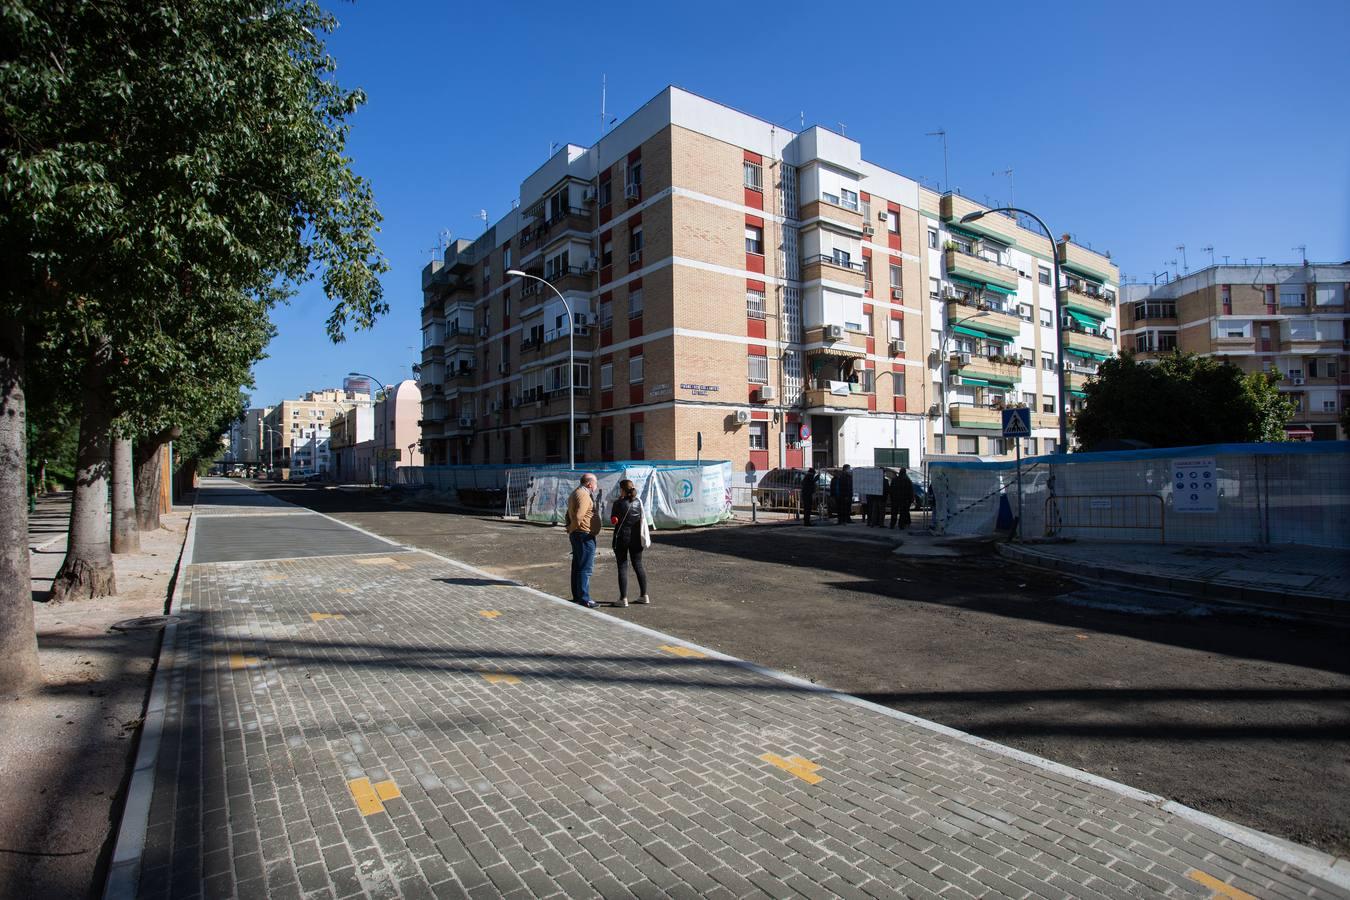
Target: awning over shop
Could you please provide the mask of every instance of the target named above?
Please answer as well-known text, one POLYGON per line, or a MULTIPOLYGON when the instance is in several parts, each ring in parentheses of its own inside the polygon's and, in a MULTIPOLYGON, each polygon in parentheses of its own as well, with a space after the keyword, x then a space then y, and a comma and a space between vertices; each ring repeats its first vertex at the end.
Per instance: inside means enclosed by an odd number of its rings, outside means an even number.
POLYGON ((1079 356, 1083 358, 1092 359, 1100 362, 1109 359, 1107 355, 1081 349, 1066 347, 1064 352, 1079 356))
POLYGON ((1101 327, 1103 320, 1092 316, 1069 307, 1065 307, 1064 310, 1069 316, 1083 326, 1095 330, 1101 327))
POLYGON ((1291 425, 1287 425, 1285 429, 1287 438, 1298 440, 1313 440, 1314 433, 1309 426, 1291 425))

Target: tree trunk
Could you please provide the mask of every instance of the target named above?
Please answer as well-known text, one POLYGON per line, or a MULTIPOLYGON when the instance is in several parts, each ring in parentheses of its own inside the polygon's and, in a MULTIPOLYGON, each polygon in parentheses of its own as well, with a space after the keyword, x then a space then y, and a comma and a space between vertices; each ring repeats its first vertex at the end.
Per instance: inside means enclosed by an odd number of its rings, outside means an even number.
POLYGON ((160 456, 161 448, 168 442, 177 438, 181 433, 181 428, 175 427, 166 429, 155 435, 137 440, 134 453, 135 475, 135 501, 137 524, 140 531, 152 531, 160 528, 160 497, 162 470, 160 456))
POLYGON ((23 358, 23 328, 12 324, 0 331, 0 695, 11 695, 41 685, 32 601, 26 487, 26 419, 23 358))
POLYGON ((75 483, 66 557, 52 585, 51 601, 107 596, 116 593, 115 575, 110 552, 107 496, 109 476, 109 445, 112 416, 107 390, 107 348, 105 344, 94 348, 81 373, 81 397, 82 403, 75 483))
POLYGON ((140 544, 133 479, 132 442, 130 438, 113 438, 111 446, 112 506, 112 534, 111 547, 113 554, 140 553, 140 544))

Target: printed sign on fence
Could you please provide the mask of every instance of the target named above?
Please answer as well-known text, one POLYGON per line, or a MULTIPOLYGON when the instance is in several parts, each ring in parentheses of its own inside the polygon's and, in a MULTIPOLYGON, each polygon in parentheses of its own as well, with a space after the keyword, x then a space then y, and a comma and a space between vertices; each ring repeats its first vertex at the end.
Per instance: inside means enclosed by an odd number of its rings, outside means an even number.
POLYGON ((1218 511, 1218 471, 1215 458, 1199 458, 1173 459, 1172 464, 1172 509, 1177 512, 1200 512, 1213 513, 1218 511))

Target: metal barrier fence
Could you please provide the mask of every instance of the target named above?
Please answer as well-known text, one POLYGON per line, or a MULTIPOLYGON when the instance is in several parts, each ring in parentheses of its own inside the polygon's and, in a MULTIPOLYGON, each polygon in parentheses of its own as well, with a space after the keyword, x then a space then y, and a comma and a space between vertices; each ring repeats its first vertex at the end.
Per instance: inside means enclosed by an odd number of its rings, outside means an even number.
MULTIPOLYGON (((1241 444, 1036 457, 1023 462, 1021 534, 1025 537, 1056 536, 1076 539, 1187 543, 1297 544, 1338 548, 1350 547, 1350 442, 1313 442, 1309 443, 1241 444), (1177 502, 1173 485, 1174 463, 1192 459, 1213 461, 1214 509, 1199 511, 1177 502), (1154 498, 1143 502, 1123 499, 1137 496, 1154 498)), ((1016 470, 1012 463, 933 461, 929 467, 935 502, 934 531, 940 534, 992 534, 1004 497, 1015 512, 1017 505, 1016 470)))

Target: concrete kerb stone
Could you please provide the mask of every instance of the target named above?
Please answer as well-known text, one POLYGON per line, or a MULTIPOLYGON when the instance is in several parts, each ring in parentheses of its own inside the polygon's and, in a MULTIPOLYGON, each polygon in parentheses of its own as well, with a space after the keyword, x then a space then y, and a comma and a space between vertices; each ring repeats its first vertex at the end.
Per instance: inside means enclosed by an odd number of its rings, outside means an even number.
POLYGON ((1350 889, 1350 862, 1201 812, 1156 794, 1062 764, 853 696, 786 673, 758 665, 624 619, 619 619, 599 610, 587 609, 567 600, 430 551, 416 550, 423 554, 454 566, 476 576, 507 583, 535 596, 572 609, 575 613, 602 617, 625 628, 647 635, 661 641, 681 644, 748 671, 791 685, 796 688, 829 697, 944 736, 965 744, 1149 805, 1207 828, 1231 840, 1341 887, 1350 889))
POLYGON ((999 543, 996 548, 1000 556, 1021 564, 1071 575, 1079 580, 1090 580, 1123 587, 1146 585, 1163 590, 1204 599, 1214 604, 1260 612, 1272 612, 1294 615, 1308 613, 1341 621, 1350 620, 1350 610, 1341 609, 1334 599, 1320 594, 1282 589, 1276 590, 1225 582, 1143 572, 1125 571, 1063 559, 1045 551, 1017 544, 999 543))
MULTIPOLYGON (((105 900, 131 900, 137 895, 161 740, 163 735, 169 685, 176 658, 177 623, 171 621, 163 630, 150 693, 139 738, 132 776, 129 784, 103 894, 105 900)), ((190 513, 185 539, 176 565, 168 612, 177 612, 181 603, 186 567, 191 564, 195 541, 197 517, 195 513, 190 513)))

